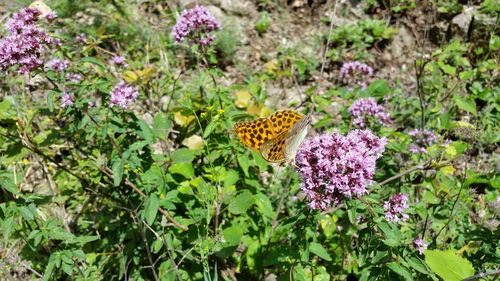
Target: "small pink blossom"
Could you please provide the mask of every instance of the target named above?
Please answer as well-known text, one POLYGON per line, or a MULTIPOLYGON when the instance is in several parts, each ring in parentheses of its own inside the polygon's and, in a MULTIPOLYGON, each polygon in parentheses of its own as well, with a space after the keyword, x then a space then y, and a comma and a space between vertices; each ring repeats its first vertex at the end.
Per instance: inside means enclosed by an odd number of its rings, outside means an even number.
POLYGON ((116 85, 111 92, 111 95, 109 105, 112 106, 119 106, 125 109, 133 102, 134 102, 139 95, 137 88, 128 84, 123 81, 121 81, 116 85))
POLYGON ((399 223, 398 222, 407 220, 409 217, 409 215, 403 212, 408 208, 408 196, 403 193, 398 193, 393 195, 389 200, 385 202, 383 206, 386 212, 385 216, 388 222, 393 222, 399 223))

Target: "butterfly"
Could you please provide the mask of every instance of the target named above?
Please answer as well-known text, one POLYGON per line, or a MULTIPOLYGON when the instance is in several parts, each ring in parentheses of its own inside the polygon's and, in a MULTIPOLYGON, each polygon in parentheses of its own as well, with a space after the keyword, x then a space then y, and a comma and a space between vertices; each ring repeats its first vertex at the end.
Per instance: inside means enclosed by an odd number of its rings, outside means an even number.
POLYGON ((308 128, 311 123, 311 118, 307 115, 305 116, 292 110, 283 110, 275 113, 265 118, 261 118, 251 121, 242 121, 237 123, 234 128, 235 133, 245 146, 260 152, 263 158, 269 162, 276 163, 281 163, 293 160, 300 145, 306 136, 308 128))
POLYGON ((29 6, 30 8, 34 8, 38 9, 41 13, 41 17, 45 17, 49 14, 53 12, 53 10, 46 4, 41 0, 39 0, 32 2, 29 6))

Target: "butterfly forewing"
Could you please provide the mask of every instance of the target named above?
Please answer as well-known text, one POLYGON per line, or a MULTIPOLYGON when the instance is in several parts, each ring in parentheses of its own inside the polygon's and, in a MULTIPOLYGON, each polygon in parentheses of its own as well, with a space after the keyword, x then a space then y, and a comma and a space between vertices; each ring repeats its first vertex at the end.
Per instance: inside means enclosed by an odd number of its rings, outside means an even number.
POLYGON ((267 118, 271 120, 273 127, 273 128, 277 135, 278 135, 288 130, 293 127, 293 125, 301 119, 303 118, 303 115, 294 111, 290 110, 285 110, 281 111, 278 111, 267 118))
POLYGON ((270 120, 266 118, 261 118, 251 121, 242 121, 237 123, 234 128, 234 131, 241 140, 243 144, 252 149, 259 151, 262 145, 266 142, 272 139, 276 136, 270 120))

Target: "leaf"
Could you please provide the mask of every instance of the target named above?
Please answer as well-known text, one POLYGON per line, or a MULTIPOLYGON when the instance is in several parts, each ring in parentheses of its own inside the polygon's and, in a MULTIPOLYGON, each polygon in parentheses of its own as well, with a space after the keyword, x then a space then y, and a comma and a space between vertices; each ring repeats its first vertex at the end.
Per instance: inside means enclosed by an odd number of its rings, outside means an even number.
POLYGON ((11 98, 13 97, 5 97, 3 101, 1 102, 0 103, 0 121, 4 121, 3 122, 7 121, 14 122, 17 118, 17 112, 15 108, 15 101, 11 98))
POLYGON ((0 187, 6 190, 11 193, 16 194, 19 192, 19 191, 13 179, 14 176, 12 174, 8 173, 2 173, 4 174, 0 174, 0 187))
POLYGON ((243 230, 241 226, 237 224, 236 224, 224 229, 222 232, 222 234, 226 243, 225 242, 225 246, 235 246, 239 244, 241 239, 243 235, 243 230))
POLYGON ((124 161, 123 159, 119 159, 121 160, 114 161, 112 166, 113 176, 113 180, 114 186, 116 186, 120 185, 121 182, 123 177, 124 167, 124 161))
POLYGON ((240 90, 235 93, 236 99, 235 103, 236 107, 241 108, 245 108, 248 106, 250 99, 251 101, 252 96, 249 92, 248 90, 240 90))
POLYGON ((193 135, 183 140, 182 143, 184 145, 190 149, 195 150, 202 148, 203 144, 203 138, 198 135, 193 135))
POLYGON ((241 214, 247 211, 247 209, 251 207, 255 202, 255 199, 250 191, 246 190, 243 190, 243 191, 231 200, 231 202, 228 207, 229 212, 230 212, 234 214, 241 214))
POLYGON ((9 238, 12 232, 13 228, 14 217, 9 217, 5 219, 4 219, 2 227, 3 236, 5 241, 7 241, 9 238))
POLYGON ((455 96, 454 99, 454 101, 458 108, 473 114, 473 115, 477 115, 477 113, 476 104, 474 100, 470 99, 465 99, 461 97, 457 96, 455 96))
POLYGON ((151 144, 154 143, 155 139, 153 131, 150 126, 143 121, 139 119, 138 124, 141 130, 136 133, 143 138, 149 143, 151 144))
POLYGON ((55 264, 55 260, 51 259, 50 258, 48 265, 47 263, 47 267, 45 269, 43 277, 43 281, 47 281, 51 279, 50 278, 52 274, 55 264))
POLYGON ((474 275, 474 269, 471 263, 466 259, 457 255, 453 249, 450 249, 445 251, 435 250, 428 250, 424 252, 425 256, 425 261, 430 268, 435 273, 445 281, 456 281, 464 279, 470 276, 474 275))
POLYGON ((166 114, 162 113, 157 113, 159 114, 156 114, 153 120, 153 124, 152 125, 154 134, 157 138, 164 139, 166 138, 169 131, 172 127, 172 121, 168 118, 166 114))
POLYGON ((50 112, 53 112, 54 110, 54 99, 55 93, 54 91, 50 91, 47 95, 47 105, 50 112))
POLYGON ((160 203, 160 201, 157 195, 153 193, 146 200, 144 208, 144 216, 146 221, 150 226, 154 223, 158 210, 160 203))
POLYGON ((85 57, 81 59, 80 58, 80 62, 85 62, 93 64, 98 66, 102 72, 103 71, 107 68, 106 67, 105 64, 100 60, 99 60, 94 57, 85 57))
POLYGON ((309 246, 309 250, 316 255, 323 259, 327 261, 332 261, 332 259, 330 255, 329 255, 327 251, 322 245, 318 243, 312 242, 309 246))
POLYGON ((187 148, 179 148, 170 154, 170 158, 171 157, 173 162, 175 163, 190 162, 194 159, 195 156, 193 151, 187 148))
POLYGON ((216 119, 214 120, 212 120, 206 127, 203 134, 203 138, 206 139, 209 137, 212 132, 217 126, 218 123, 216 119))
POLYGON ((414 269, 421 273, 425 274, 429 274, 429 273, 426 266, 421 259, 414 257, 410 257, 412 258, 406 258, 406 261, 410 267, 411 266, 414 269))
POLYGON ((183 176, 188 179, 193 177, 194 175, 194 167, 193 169, 192 163, 186 162, 182 162, 184 163, 174 163, 170 166, 169 171, 170 173, 175 174, 179 174, 183 176))
POLYGON ((396 262, 391 262, 386 265, 391 269, 391 270, 395 272, 406 280, 413 280, 412 274, 411 273, 407 268, 402 266, 396 262))

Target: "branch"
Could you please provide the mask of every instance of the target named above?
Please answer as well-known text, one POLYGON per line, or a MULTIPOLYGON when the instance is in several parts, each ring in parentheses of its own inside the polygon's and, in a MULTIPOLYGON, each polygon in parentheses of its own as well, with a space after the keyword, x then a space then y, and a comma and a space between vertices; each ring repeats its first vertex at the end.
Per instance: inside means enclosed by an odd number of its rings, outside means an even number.
POLYGON ((500 275, 500 270, 491 270, 493 271, 488 271, 477 274, 461 280, 462 281, 470 281, 478 279, 483 278, 489 275, 500 275))

